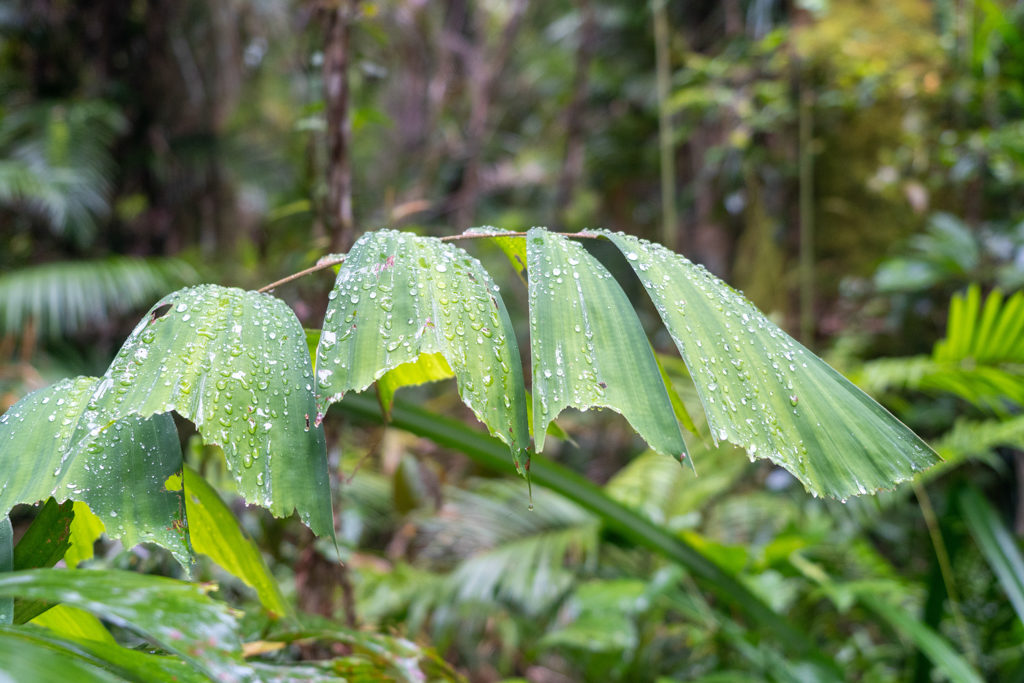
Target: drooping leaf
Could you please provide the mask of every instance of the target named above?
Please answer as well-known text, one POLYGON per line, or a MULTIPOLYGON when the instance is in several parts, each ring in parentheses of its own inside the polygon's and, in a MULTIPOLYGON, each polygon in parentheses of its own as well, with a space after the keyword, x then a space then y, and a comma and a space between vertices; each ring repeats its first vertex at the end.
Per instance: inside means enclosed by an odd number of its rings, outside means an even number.
POLYGON ((442 354, 438 353, 421 354, 418 359, 401 365, 387 372, 377 382, 378 397, 385 414, 389 413, 394 400, 395 392, 400 388, 407 386, 414 386, 430 382, 443 380, 455 376, 442 354))
POLYGON ((241 644, 236 631, 236 622, 227 606, 208 597, 198 585, 166 578, 114 570, 70 570, 39 569, 0 574, 0 596, 27 598, 67 604, 93 614, 119 627, 130 630, 163 649, 183 657, 215 680, 246 680, 246 669, 241 662, 241 644))
POLYGON ((521 362, 513 328, 494 282, 478 261, 459 248, 432 238, 390 231, 378 231, 364 235, 350 251, 338 275, 325 318, 317 354, 318 401, 322 412, 349 391, 362 391, 389 371, 419 358, 421 354, 441 354, 457 377, 460 396, 492 433, 509 445, 514 454, 526 448, 528 441, 521 362))
POLYGON ((95 378, 81 377, 62 381, 24 397, 0 418, 0 467, 7 479, 0 488, 0 510, 5 513, 18 503, 32 503, 52 496, 58 500, 78 500, 85 503, 104 523, 109 534, 129 547, 146 540, 167 548, 186 566, 191 559, 184 531, 184 505, 180 494, 165 490, 165 480, 180 469, 182 460, 177 432, 170 414, 145 419, 131 414, 101 430, 96 425, 95 410, 90 409, 90 398, 105 385, 95 378))
POLYGON ((898 632, 912 640, 915 644, 949 680, 958 683, 982 683, 982 679, 978 672, 939 634, 921 622, 901 607, 891 604, 885 599, 868 591, 864 591, 858 595, 860 602, 873 611, 898 632))
POLYGON ((547 425, 565 408, 609 407, 623 414, 637 432, 658 452, 682 458, 686 447, 659 369, 639 320, 626 295, 605 268, 579 245, 546 230, 535 228, 527 233, 531 346, 533 370, 534 439, 537 452, 542 451, 547 425))
POLYGON ((74 516, 70 525, 69 547, 65 554, 66 565, 70 568, 75 568, 82 562, 93 558, 95 543, 105 531, 105 524, 89 509, 87 504, 79 501, 74 501, 74 516))
POLYGON ((977 489, 969 486, 959 492, 956 499, 967 527, 977 543, 1022 622, 1024 624, 1024 559, 1017 541, 996 512, 977 489))
POLYGON ((131 414, 144 416, 175 411, 194 422, 205 443, 220 445, 243 498, 282 518, 297 510, 301 519, 319 536, 333 533, 324 433, 316 423, 312 368, 303 329, 287 304, 269 295, 211 285, 203 285, 174 292, 157 303, 129 336, 90 398, 91 418, 98 423, 131 414))
MULTIPOLYGON (((286 615, 290 610, 276 582, 254 542, 245 534, 232 513, 213 488, 197 472, 185 465, 183 472, 186 511, 190 524, 190 538, 194 551, 208 556, 221 567, 240 579, 255 590, 260 601, 266 609, 278 615, 286 615)), ((168 483, 168 487, 181 487, 180 481, 168 483)))
POLYGON ((790 471, 814 494, 842 498, 891 487, 939 461, 938 457, 921 439, 832 368, 773 324, 739 293, 685 258, 657 245, 620 233, 599 231, 620 249, 648 292, 689 369, 715 439, 726 440, 745 448, 751 457, 766 457, 790 471))

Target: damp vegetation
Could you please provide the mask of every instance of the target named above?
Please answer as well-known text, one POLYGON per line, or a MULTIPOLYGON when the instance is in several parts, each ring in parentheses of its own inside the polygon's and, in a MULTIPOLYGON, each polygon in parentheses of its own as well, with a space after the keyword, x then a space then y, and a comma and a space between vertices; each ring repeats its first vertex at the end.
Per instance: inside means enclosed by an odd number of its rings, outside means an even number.
MULTIPOLYGON (((328 256, 321 266, 340 265, 314 354, 293 311, 273 294, 210 285, 190 287, 166 296, 144 315, 102 377, 69 379, 26 396, 0 418, 1 511, 48 498, 85 503, 109 535, 130 546, 144 540, 166 547, 187 568, 198 542, 190 538, 201 480, 181 478, 183 462, 172 411, 192 422, 206 445, 219 445, 240 496, 280 517, 294 513, 318 536, 334 538, 324 425, 330 405, 389 376, 391 397, 407 376, 414 383, 455 375, 462 400, 505 449, 516 470, 530 480, 532 456, 541 451, 550 425, 565 408, 609 408, 622 414, 654 451, 701 468, 688 454, 676 400, 631 303, 608 269, 575 238, 610 240, 641 281, 689 370, 714 440, 729 441, 790 471, 811 494, 842 499, 895 486, 939 461, 938 455, 897 419, 767 319, 740 294, 687 259, 662 247, 621 233, 598 231, 567 235, 534 228, 527 232, 475 231, 466 238, 498 240, 513 262, 524 263, 528 285, 531 398, 527 393, 517 339, 498 286, 477 259, 450 241, 385 230, 364 234, 348 254, 328 256), (409 372, 419 366, 443 367, 439 374, 409 372)), ((82 598, 102 580, 93 575, 55 578, 39 570, 2 579, 0 594, 56 601, 110 618, 105 605, 124 593, 82 598)), ((183 650, 166 631, 150 632, 134 615, 123 619, 149 640, 221 680, 247 680, 252 674, 223 640, 175 631, 182 640, 214 642, 209 648, 183 650)), ((769 625, 780 618, 693 547, 656 539, 646 541, 665 554, 682 553, 682 561, 732 593, 729 598, 769 625)), ((558 482, 559 471, 547 469, 540 479, 586 505, 589 493, 558 482)), ((810 645, 789 628, 778 635, 800 651, 810 645)), ((187 599, 217 610, 207 597, 175 587, 187 599)), ((135 597, 145 599, 145 579, 141 581, 135 597)))

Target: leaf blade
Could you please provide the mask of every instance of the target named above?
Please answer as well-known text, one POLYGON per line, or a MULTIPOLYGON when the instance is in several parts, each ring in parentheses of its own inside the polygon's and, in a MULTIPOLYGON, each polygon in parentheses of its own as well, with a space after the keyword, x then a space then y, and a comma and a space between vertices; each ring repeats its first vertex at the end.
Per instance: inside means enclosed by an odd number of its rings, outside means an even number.
POLYGON ((744 297, 699 266, 661 246, 631 236, 596 230, 617 246, 641 280, 690 371, 716 441, 727 440, 746 449, 751 457, 766 457, 794 474, 813 493, 842 499, 893 486, 940 460, 933 450, 892 415, 820 359, 773 324, 744 297))
POLYGON ((622 413, 638 433, 657 451, 680 458, 686 453, 686 447, 662 377, 646 336, 626 295, 603 266, 579 245, 541 228, 533 228, 526 235, 529 279, 530 326, 533 382, 534 439, 537 453, 542 450, 547 426, 564 408, 570 406, 583 410, 593 406, 607 407, 622 413))

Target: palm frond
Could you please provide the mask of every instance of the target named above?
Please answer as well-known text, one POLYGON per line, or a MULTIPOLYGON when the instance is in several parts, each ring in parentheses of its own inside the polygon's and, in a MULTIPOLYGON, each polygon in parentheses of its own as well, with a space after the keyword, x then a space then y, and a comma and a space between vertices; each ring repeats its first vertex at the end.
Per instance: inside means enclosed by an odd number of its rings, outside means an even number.
POLYGON ((119 256, 89 261, 57 262, 23 268, 0 275, 0 335, 22 333, 32 320, 39 335, 52 338, 73 333, 110 317, 147 307, 167 291, 199 279, 192 265, 174 258, 142 258, 119 256))

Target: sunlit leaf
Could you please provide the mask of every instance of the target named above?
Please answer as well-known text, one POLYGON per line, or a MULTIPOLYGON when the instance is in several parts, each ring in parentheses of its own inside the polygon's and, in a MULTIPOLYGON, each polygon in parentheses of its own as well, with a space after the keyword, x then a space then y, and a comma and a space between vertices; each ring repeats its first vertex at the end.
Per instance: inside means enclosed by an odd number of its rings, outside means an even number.
POLYGON ((378 396, 385 413, 389 413, 394 400, 395 392, 400 388, 407 386, 414 386, 430 382, 443 380, 455 376, 442 354, 438 353, 427 353, 421 355, 418 359, 401 365, 387 372, 377 382, 378 396))
POLYGON ((599 231, 620 249, 648 292, 689 369, 715 439, 726 440, 745 448, 751 457, 766 457, 792 472, 812 493, 842 498, 891 487, 940 460, 925 443, 889 413, 824 362, 773 324, 739 293, 685 258, 657 245, 624 234, 599 231))
POLYGON ((521 363, 513 329, 495 283, 479 262, 460 249, 436 239, 389 231, 378 231, 364 235, 351 250, 339 272, 325 318, 317 354, 317 374, 321 412, 349 391, 362 391, 389 371, 419 358, 421 354, 441 354, 455 373, 462 399, 493 434, 509 445, 515 455, 529 443, 521 363))
POLYGON ((164 485, 166 478, 180 469, 182 460, 177 432, 170 414, 145 419, 129 415, 105 429, 91 433, 90 398, 104 383, 96 378, 82 377, 62 381, 26 396, 0 418, 0 468, 7 478, 0 487, 0 512, 6 513, 17 503, 32 503, 52 496, 58 500, 82 500, 103 521, 109 534, 129 547, 146 540, 170 549, 181 563, 188 564, 190 555, 184 535, 183 505, 180 493, 168 492, 164 485))
MULTIPOLYGON (((201 476, 186 465, 183 470, 186 511, 190 526, 190 538, 194 552, 209 556, 218 565, 244 582, 255 590, 260 601, 266 609, 278 615, 284 615, 290 611, 277 583, 267 566, 254 542, 242 530, 234 516, 215 491, 201 476)), ((181 487, 181 481, 171 481, 168 487, 181 487)))
POLYGON ((608 271, 578 244, 542 229, 534 228, 527 235, 531 345, 533 372, 534 441, 538 452, 542 451, 547 425, 565 408, 609 407, 623 414, 637 432, 657 451, 681 458, 687 450, 660 372, 633 306, 608 271))
POLYGON ((30 623, 47 628, 58 635, 74 639, 87 640, 115 644, 114 638, 97 617, 78 608, 62 604, 58 604, 34 618, 30 623))
POLYGON ((245 667, 240 664, 241 644, 236 631, 236 623, 226 605, 210 599, 198 585, 166 578, 121 571, 68 570, 39 569, 0 574, 0 596, 18 597, 63 603, 81 609, 122 628, 128 629, 163 649, 183 657, 216 680, 245 680, 245 667))
POLYGON ((79 501, 74 501, 74 516, 70 525, 69 547, 64 557, 66 565, 70 568, 75 568, 82 562, 93 558, 95 543, 105 531, 105 525, 89 508, 87 504, 79 501))
POLYGON ((144 416, 175 411, 194 422, 205 443, 220 445, 243 498, 283 518, 297 510, 301 519, 318 535, 330 535, 333 529, 323 430, 316 423, 312 368, 302 327, 286 303, 268 295, 209 284, 174 292, 158 302, 132 332, 89 400, 94 430, 104 428, 104 422, 135 413, 144 416))

